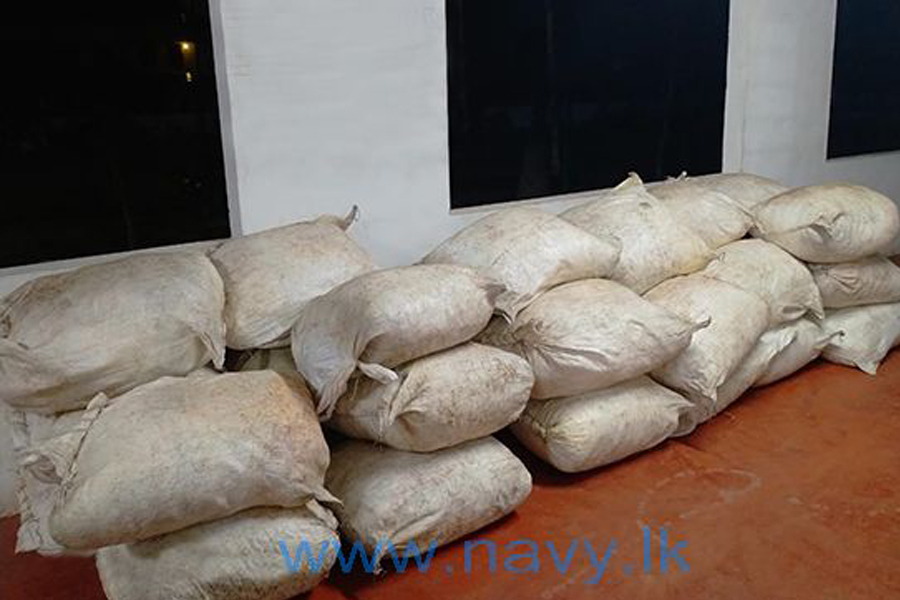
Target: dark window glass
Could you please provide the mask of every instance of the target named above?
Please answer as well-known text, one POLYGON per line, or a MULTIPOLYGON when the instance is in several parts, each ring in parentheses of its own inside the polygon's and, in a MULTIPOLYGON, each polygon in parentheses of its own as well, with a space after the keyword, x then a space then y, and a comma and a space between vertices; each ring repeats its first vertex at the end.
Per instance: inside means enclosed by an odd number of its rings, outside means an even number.
POLYGON ((615 185, 632 170, 651 180, 688 170, 692 175, 721 171, 728 34, 728 0, 667 0, 624 2, 588 0, 447 0, 448 33, 451 205, 459 207, 594 189, 615 185))
POLYGON ((838 4, 832 87, 831 110, 828 146, 828 157, 832 158, 887 151, 900 150, 900 2, 896 0, 839 0, 838 4))
POLYGON ((4 92, 0 98, 0 195, 4 208, 0 224, 0 267, 223 237, 230 235, 208 7, 206 0, 161 0, 136 3, 108 2, 18 3, 6 8, 0 26, 0 49, 4 64, 4 92))

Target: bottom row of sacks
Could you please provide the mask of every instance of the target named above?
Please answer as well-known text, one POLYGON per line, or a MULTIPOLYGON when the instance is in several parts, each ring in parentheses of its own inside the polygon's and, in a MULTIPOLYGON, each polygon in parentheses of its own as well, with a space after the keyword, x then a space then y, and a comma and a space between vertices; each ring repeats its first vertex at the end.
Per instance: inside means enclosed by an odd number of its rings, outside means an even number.
POLYGON ((399 558, 417 550, 444 545, 512 513, 530 494, 532 483, 528 470, 512 452, 491 436, 427 454, 395 450, 357 441, 344 441, 334 450, 326 484, 343 503, 325 503, 337 514, 338 520, 315 499, 302 508, 255 508, 219 521, 207 523, 133 544, 100 548, 95 559, 104 590, 111 600, 168 600, 174 598, 228 598, 232 600, 282 600, 314 588, 335 564, 340 547, 337 526, 348 543, 362 545, 374 570, 389 551, 399 558))

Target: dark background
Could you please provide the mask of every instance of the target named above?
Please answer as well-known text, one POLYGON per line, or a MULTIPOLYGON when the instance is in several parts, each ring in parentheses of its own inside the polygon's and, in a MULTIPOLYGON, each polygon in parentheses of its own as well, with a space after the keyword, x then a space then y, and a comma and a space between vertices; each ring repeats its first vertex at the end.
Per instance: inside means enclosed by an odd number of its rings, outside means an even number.
POLYGON ((449 73, 451 205, 459 207, 601 188, 617 184, 633 170, 650 180, 680 173, 702 174, 721 171, 728 36, 729 0, 447 0, 447 34, 449 73))
POLYGON ((900 0, 839 0, 838 5, 832 88, 830 127, 828 145, 828 157, 832 158, 887 151, 900 150, 900 0))
POLYGON ((0 105, 0 267, 222 237, 230 234, 212 50, 209 10, 206 0, 158 0, 154 2, 19 3, 6 8, 0 26, 0 50, 6 67, 0 105), (185 54, 180 47, 180 41, 193 42, 193 50, 185 54))

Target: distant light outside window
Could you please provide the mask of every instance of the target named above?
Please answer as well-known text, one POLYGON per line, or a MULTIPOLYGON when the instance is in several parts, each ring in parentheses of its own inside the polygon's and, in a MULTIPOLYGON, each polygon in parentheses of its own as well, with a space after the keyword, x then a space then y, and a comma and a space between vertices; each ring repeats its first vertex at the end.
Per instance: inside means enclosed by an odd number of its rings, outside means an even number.
POLYGON ((0 27, 0 50, 4 59, 4 92, 0 101, 0 196, 4 205, 0 224, 0 267, 218 238, 230 236, 208 2, 204 0, 162 0, 158 2, 18 3, 5 8, 0 27))
POLYGON ((460 207, 596 189, 616 184, 632 170, 651 180, 686 171, 699 174, 721 171, 728 36, 729 0, 667 0, 624 2, 589 0, 447 0, 451 206, 460 207))
POLYGON ((900 0, 838 0, 828 147, 828 158, 835 158, 880 152, 900 150, 900 0))

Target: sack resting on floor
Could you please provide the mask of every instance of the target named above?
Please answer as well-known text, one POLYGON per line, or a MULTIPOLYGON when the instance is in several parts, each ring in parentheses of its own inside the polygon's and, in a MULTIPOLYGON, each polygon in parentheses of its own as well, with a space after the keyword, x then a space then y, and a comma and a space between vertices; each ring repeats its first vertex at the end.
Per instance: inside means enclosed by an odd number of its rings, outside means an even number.
POLYGON ((672 435, 684 435, 693 429, 692 415, 693 405, 681 396, 644 376, 606 389, 574 397, 531 401, 522 416, 511 428, 516 437, 530 450, 548 463, 565 472, 579 472, 609 464, 657 445, 672 435))
POLYGON ((900 343, 900 303, 891 303, 830 310, 828 311, 822 325, 826 333, 836 334, 821 354, 826 360, 839 364, 856 367, 871 375, 875 375, 880 364, 890 350, 900 343))
POLYGON ((327 575, 335 561, 339 544, 334 516, 311 501, 305 508, 258 508, 245 511, 224 519, 198 525, 136 544, 105 547, 97 551, 96 566, 108 600, 285 600, 312 589, 327 575), (298 548, 305 543, 311 554, 299 555, 298 548))
POLYGON ((400 555, 412 541, 424 552, 431 545, 440 546, 475 531, 515 510, 531 492, 531 476, 523 464, 502 444, 490 436, 430 453, 415 453, 374 446, 367 442, 349 441, 335 448, 327 478, 327 486, 343 503, 335 509, 344 537, 351 543, 359 541, 378 561, 387 554, 389 542, 400 555))

